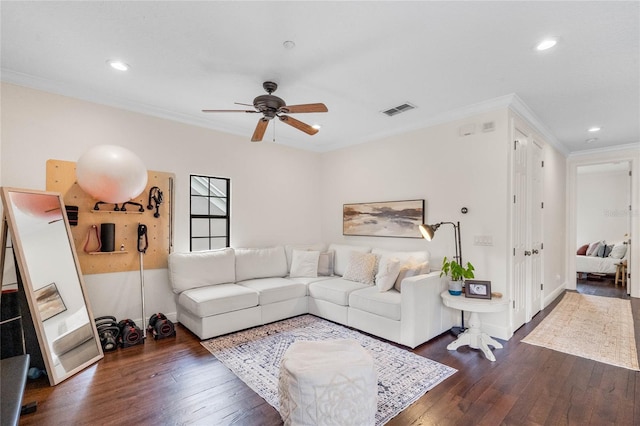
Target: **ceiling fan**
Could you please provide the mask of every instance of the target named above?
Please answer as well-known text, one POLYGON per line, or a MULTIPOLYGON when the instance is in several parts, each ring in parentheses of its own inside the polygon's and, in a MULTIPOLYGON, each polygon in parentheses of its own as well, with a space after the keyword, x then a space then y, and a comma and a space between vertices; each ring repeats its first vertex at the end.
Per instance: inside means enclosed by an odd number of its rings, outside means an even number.
POLYGON ((263 87, 268 94, 257 96, 254 100, 252 105, 235 102, 239 105, 253 106, 256 110, 211 110, 207 109, 201 111, 206 113, 213 112, 233 112, 256 113, 262 113, 263 117, 258 122, 251 139, 252 143, 262 141, 269 121, 276 117, 281 121, 289 125, 310 135, 316 134, 318 130, 307 124, 284 114, 329 112, 327 108, 323 103, 318 103, 294 105, 286 105, 284 100, 272 94, 277 90, 278 85, 273 82, 267 81, 263 83, 263 87))

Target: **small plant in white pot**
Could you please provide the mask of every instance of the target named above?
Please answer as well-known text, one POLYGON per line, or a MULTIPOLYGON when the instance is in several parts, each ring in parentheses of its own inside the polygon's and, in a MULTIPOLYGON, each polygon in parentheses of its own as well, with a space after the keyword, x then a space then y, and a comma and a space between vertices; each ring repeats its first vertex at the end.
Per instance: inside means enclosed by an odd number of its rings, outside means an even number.
POLYGON ((468 261, 465 268, 454 260, 450 260, 446 257, 444 257, 441 270, 440 277, 445 276, 450 276, 449 289, 449 293, 452 295, 460 295, 462 292, 463 280, 466 279, 474 278, 474 266, 468 261))

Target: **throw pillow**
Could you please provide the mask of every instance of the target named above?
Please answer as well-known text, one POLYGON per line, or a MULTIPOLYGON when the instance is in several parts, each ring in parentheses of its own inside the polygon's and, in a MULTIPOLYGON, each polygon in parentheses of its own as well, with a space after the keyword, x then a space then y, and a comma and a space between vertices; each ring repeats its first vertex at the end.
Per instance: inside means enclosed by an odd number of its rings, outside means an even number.
POLYGON ((610 254, 614 246, 613 244, 609 245, 606 245, 605 248, 603 255, 603 257, 609 257, 610 254))
POLYGON ((618 244, 615 244, 611 252, 609 257, 614 258, 621 259, 626 255, 627 247, 625 244, 621 243, 616 243, 618 244))
POLYGON ((381 293, 389 290, 394 287, 395 282, 399 274, 401 266, 400 261, 396 258, 392 258, 388 256, 382 256, 380 260, 377 273, 375 277, 375 283, 381 293))
POLYGON ((577 250, 577 255, 580 255, 585 256, 589 247, 589 244, 586 244, 582 246, 577 250))
POLYGON ((406 278, 418 275, 429 272, 429 262, 425 262, 420 264, 409 263, 402 266, 400 270, 397 278, 394 284, 394 288, 398 291, 401 292, 402 281, 406 278))
POLYGON ((378 257, 376 254, 353 251, 350 256, 348 265, 343 276, 344 279, 352 281, 359 282, 366 284, 373 285, 378 261, 378 257))
POLYGON ((320 253, 319 257, 318 268, 318 273, 317 271, 318 276, 334 276, 334 251, 329 251, 320 253))
POLYGON ((290 277, 317 277, 320 252, 318 251, 293 250, 292 259, 290 277))
POLYGON ((601 241, 597 241, 592 243, 591 243, 588 248, 586 255, 589 256, 596 256, 600 245, 601 245, 601 241))
POLYGON ((599 257, 604 257, 604 253, 606 248, 606 243, 605 245, 604 240, 598 247, 598 248, 596 256, 599 257))

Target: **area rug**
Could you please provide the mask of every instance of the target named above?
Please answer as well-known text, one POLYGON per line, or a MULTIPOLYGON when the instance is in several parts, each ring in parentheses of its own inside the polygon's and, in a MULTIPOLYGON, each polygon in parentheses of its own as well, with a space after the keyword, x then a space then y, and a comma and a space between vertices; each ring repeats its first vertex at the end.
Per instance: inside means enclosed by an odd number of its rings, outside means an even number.
POLYGON ((633 370, 639 370, 636 343, 634 333, 634 326, 630 301, 616 298, 586 295, 570 292, 566 292, 563 298, 547 317, 527 336, 521 341, 530 344, 544 347, 561 352, 633 370))
POLYGON ((310 315, 306 315, 204 341, 202 345, 277 410, 279 410, 278 383, 280 364, 283 354, 292 343, 297 340, 355 339, 370 352, 374 360, 378 376, 378 409, 376 415, 376 425, 383 425, 431 389, 457 371, 452 368, 375 339, 358 332, 310 315))

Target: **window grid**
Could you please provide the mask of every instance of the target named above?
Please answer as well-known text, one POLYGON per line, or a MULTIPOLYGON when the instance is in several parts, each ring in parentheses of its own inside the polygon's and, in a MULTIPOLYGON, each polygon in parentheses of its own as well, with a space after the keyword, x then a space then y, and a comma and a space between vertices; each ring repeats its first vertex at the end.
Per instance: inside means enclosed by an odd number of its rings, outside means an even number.
POLYGON ((230 247, 230 179, 199 175, 191 175, 190 180, 190 251, 196 251, 230 247), (224 230, 222 236, 219 230, 224 230), (202 226, 203 222, 207 224, 202 226))

